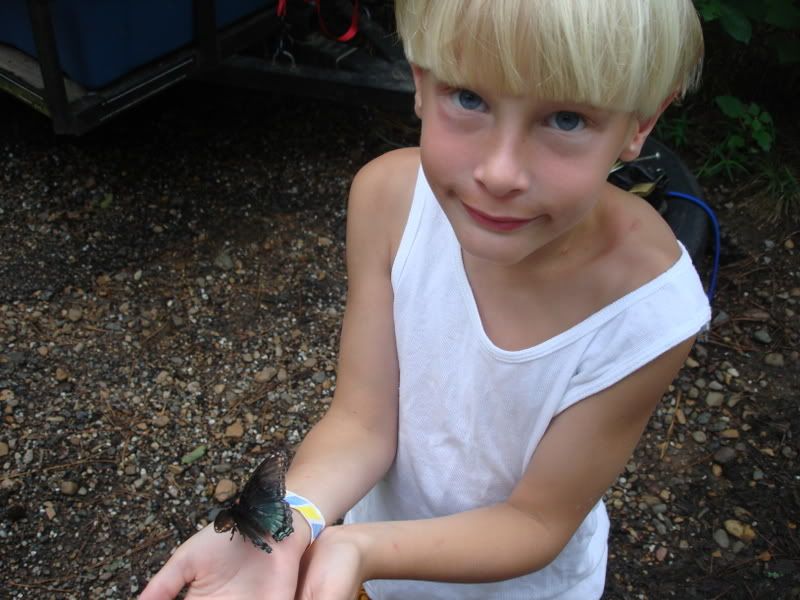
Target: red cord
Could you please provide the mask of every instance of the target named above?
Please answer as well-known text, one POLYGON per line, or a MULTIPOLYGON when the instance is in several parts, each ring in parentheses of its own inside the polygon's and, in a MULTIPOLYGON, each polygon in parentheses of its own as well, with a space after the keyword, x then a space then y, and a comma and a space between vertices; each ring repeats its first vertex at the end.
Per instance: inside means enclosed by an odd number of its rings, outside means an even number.
MULTIPOLYGON (((339 36, 332 35, 324 22, 321 12, 320 7, 321 0, 304 0, 308 3, 314 5, 317 13, 319 25, 324 34, 337 40, 343 42, 349 41, 353 39, 358 31, 359 18, 360 14, 359 0, 353 0, 353 9, 351 17, 351 21, 348 29, 344 33, 339 36)), ((278 0, 276 12, 279 17, 284 18, 287 13, 287 0, 278 0)))

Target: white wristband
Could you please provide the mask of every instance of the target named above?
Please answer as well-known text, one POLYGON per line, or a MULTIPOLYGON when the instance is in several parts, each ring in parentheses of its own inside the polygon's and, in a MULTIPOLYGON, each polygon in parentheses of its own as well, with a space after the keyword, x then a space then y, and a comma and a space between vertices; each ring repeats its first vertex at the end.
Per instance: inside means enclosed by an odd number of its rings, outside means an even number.
POLYGON ((301 514, 308 523, 311 530, 311 536, 309 545, 315 540, 326 526, 324 517, 318 507, 306 498, 288 490, 287 489, 284 500, 294 509, 301 514))

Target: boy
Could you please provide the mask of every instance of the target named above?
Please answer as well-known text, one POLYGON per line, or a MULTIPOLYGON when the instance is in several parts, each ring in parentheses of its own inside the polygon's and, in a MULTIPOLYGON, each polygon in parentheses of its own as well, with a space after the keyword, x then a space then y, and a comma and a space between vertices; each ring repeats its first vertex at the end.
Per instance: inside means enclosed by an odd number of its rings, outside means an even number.
POLYGON ((635 158, 664 108, 696 82, 702 51, 700 24, 689 0, 396 0, 398 27, 416 82, 415 110, 423 122, 420 148, 395 151, 373 161, 356 176, 351 189, 347 229, 349 292, 343 325, 336 395, 330 410, 303 442, 287 475, 287 485, 330 522, 347 512, 346 525, 326 529, 312 546, 308 524, 295 512, 295 530, 269 557, 249 544, 233 544, 207 527, 182 546, 142 595, 148 600, 174 596, 185 583, 191 583, 190 597, 234 597, 352 599, 363 580, 371 599, 600 598, 605 576, 608 521, 601 497, 627 461, 655 405, 685 359, 697 332, 709 321, 709 307, 689 257, 660 217, 645 203, 606 183, 613 162, 635 158))

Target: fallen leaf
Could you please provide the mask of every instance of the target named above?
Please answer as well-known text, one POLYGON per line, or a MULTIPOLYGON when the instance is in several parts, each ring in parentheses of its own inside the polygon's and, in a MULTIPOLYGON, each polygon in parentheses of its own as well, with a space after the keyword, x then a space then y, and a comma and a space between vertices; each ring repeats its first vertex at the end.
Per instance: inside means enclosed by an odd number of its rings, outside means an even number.
POLYGON ((206 453, 207 447, 204 445, 199 445, 193 450, 182 457, 181 462, 184 464, 191 464, 201 458, 206 453))

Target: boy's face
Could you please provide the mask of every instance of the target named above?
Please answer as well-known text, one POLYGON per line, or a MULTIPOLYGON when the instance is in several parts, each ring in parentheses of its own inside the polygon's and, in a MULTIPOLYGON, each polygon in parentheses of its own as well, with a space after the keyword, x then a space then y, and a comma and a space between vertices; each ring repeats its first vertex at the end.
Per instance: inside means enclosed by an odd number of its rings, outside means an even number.
POLYGON ((575 104, 546 102, 530 97, 515 97, 492 94, 489 90, 454 89, 440 82, 430 73, 415 66, 414 75, 417 89, 415 110, 422 120, 421 153, 422 165, 430 185, 454 229, 464 252, 477 258, 508 266, 524 263, 529 259, 556 256, 570 240, 586 235, 598 226, 598 204, 612 189, 606 181, 609 170, 617 159, 630 160, 637 156, 657 117, 643 121, 630 114, 613 112, 575 104))

